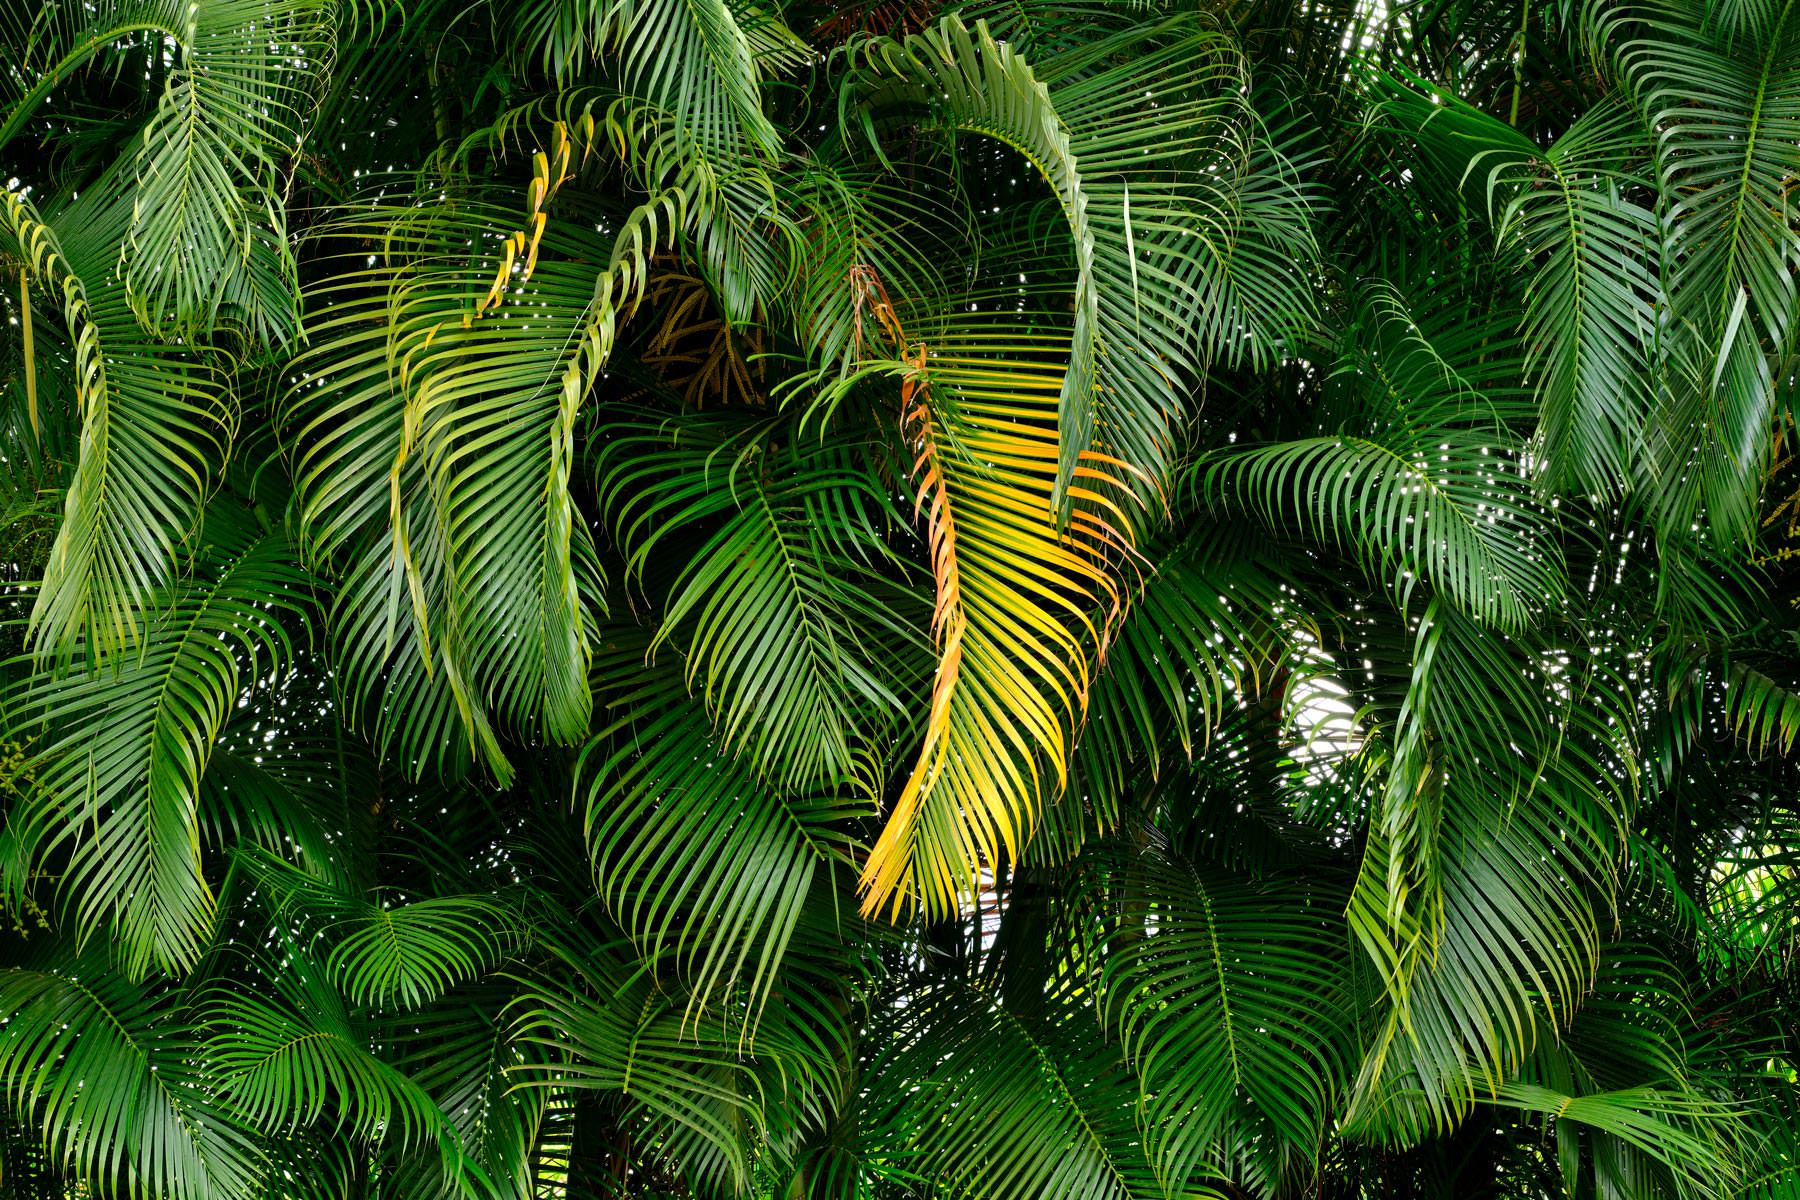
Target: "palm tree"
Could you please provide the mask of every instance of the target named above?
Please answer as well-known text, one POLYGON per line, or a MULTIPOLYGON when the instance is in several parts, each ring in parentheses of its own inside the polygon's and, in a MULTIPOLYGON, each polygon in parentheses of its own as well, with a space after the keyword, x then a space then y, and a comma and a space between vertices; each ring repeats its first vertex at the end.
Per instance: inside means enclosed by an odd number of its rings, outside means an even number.
POLYGON ((1800 11, 1771 3, 1491 4, 762 4, 747 0, 60 0, 0 16, 0 472, 8 518, 0 711, 0 1188, 9 1196, 254 1200, 607 1197, 1774 1197, 1800 1195, 1800 815, 1790 757, 1800 725, 1800 473, 1794 454, 1800 11))

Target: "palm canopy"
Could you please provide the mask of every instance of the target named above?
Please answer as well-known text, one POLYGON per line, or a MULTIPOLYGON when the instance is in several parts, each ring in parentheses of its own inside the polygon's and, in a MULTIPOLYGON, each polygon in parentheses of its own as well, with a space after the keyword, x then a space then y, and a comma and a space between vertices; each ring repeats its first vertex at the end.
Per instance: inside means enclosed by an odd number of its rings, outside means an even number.
POLYGON ((0 478, 7 518, 0 700, 0 1180, 9 1195, 256 1200, 597 1197, 1774 1197, 1800 1195, 1800 825, 1790 758, 1800 731, 1794 394, 1800 12, 1778 4, 851 4, 684 0, 106 0, 0 13, 0 478))

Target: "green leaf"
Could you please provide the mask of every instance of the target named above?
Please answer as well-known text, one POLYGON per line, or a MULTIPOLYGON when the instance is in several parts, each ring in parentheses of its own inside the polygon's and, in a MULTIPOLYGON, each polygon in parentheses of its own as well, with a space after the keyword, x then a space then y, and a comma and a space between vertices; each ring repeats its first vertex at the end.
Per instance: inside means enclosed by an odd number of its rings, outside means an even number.
POLYGON ((226 717, 245 689, 283 674, 292 655, 286 623, 306 620, 309 583, 284 536, 247 529, 248 517, 221 504, 210 510, 194 582, 166 595, 147 631, 141 652, 129 660, 33 676, 25 683, 14 718, 47 729, 34 757, 35 788, 16 819, 36 857, 67 853, 62 889, 84 938, 110 928, 132 977, 154 968, 175 972, 195 965, 210 937, 215 901, 202 872, 198 807, 202 777, 226 717))
POLYGON ((614 629, 602 661, 604 676, 619 680, 605 691, 609 721, 584 748, 576 767, 576 795, 583 808, 597 894, 648 961, 669 959, 694 994, 693 1007, 702 1010, 739 986, 748 998, 747 1039, 780 972, 783 954, 821 869, 826 882, 857 848, 848 823, 869 814, 869 804, 826 787, 792 791, 759 780, 747 761, 724 754, 674 670, 642 666, 646 639, 630 630, 614 629))
POLYGON ((259 1195, 267 1166, 246 1118, 218 1090, 170 991, 159 984, 137 985, 110 970, 102 960, 88 957, 50 971, 0 970, 0 1084, 10 1105, 41 1131, 48 1146, 83 1180, 110 1195, 191 1200, 251 1200, 259 1195))

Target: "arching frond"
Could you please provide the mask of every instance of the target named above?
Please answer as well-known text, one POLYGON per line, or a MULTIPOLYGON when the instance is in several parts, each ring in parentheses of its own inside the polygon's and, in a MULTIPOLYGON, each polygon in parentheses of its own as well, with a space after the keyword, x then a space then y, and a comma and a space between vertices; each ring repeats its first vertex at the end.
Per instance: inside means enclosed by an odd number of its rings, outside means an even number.
POLYGON ((677 145, 723 163, 744 152, 773 157, 779 148, 780 136, 763 111, 759 94, 760 64, 784 31, 774 10, 757 10, 750 32, 739 24, 738 10, 724 0, 534 0, 522 16, 527 46, 555 76, 570 76, 597 59, 616 66, 622 86, 672 114, 677 145))
POLYGON ((1567 1024, 1586 994, 1600 959, 1600 926, 1591 897, 1611 894, 1633 790, 1632 698, 1615 677, 1564 673, 1556 649, 1526 651, 1434 605, 1420 621, 1412 679, 1393 735, 1380 811, 1374 816, 1348 918, 1393 1003, 1362 1064, 1353 1116, 1392 1136, 1411 1137, 1455 1123, 1473 1101, 1512 1077, 1541 1032, 1567 1024))
POLYGON ((217 356, 188 347, 167 345, 145 337, 108 259, 123 228, 116 208, 77 230, 74 238, 58 223, 46 222, 23 192, 0 193, 5 226, 43 287, 60 293, 81 420, 80 455, 64 495, 62 516, 31 616, 36 646, 47 655, 102 657, 141 646, 151 599, 173 580, 176 556, 194 532, 231 423, 217 356))
POLYGON ((289 409, 301 447, 296 476, 307 550, 321 559, 349 562, 331 624, 352 718, 373 727, 384 746, 396 742, 407 770, 456 764, 478 751, 496 776, 510 775, 495 727, 533 739, 569 742, 585 731, 590 713, 588 621, 602 599, 590 536, 569 493, 576 412, 611 351, 618 320, 640 295, 649 253, 687 219, 680 199, 664 196, 637 209, 610 242, 566 224, 548 225, 529 280, 513 261, 526 238, 497 210, 460 202, 360 216, 349 230, 384 237, 389 265, 338 276, 315 297, 314 348, 297 361, 289 409), (582 260, 610 255, 603 272, 582 260))
POLYGON ((1670 366, 1652 423, 1650 482, 1662 500, 1665 527, 1681 531, 1702 512, 1723 541, 1742 544, 1754 529, 1757 501, 1769 459, 1781 361, 1794 347, 1800 255, 1783 189, 1800 168, 1800 15, 1791 4, 1739 11, 1743 29, 1681 6, 1650 4, 1596 15, 1601 37, 1608 41, 1644 124, 1655 133, 1659 189, 1667 199, 1666 292, 1670 311, 1670 366))
POLYGON ((1117 560, 1132 553, 1139 516, 1106 499, 1105 492, 1129 496, 1137 483, 1124 463, 1098 455, 1086 457, 1076 499, 1096 505, 1059 530, 1051 517, 1058 435, 1050 407, 1062 374, 1053 355, 1067 347, 997 326, 969 328, 962 346, 942 345, 905 380, 903 425, 914 461, 918 509, 926 518, 937 599, 932 623, 940 654, 924 745, 864 869, 864 912, 916 904, 937 915, 954 911, 978 864, 1016 858, 1042 807, 1063 785, 1069 743, 1085 707, 1092 654, 1104 644, 1124 607, 1126 586, 1117 576, 1117 560))
POLYGON ((1526 350, 1525 370, 1537 393, 1540 420, 1534 457, 1542 484, 1552 490, 1613 494, 1631 482, 1646 436, 1650 374, 1662 329, 1654 307, 1660 290, 1653 266, 1659 231, 1656 216, 1636 200, 1644 181, 1634 173, 1642 137, 1630 109, 1618 103, 1598 103, 1545 149, 1515 129, 1438 89, 1418 89, 1382 76, 1380 114, 1419 140, 1426 166, 1484 199, 1499 244, 1528 277, 1522 329, 1526 350))
POLYGON ((614 629, 602 664, 615 683, 604 691, 609 721, 584 748, 576 769, 578 799, 585 797, 585 824, 599 897, 648 961, 668 961, 693 991, 696 1009, 717 1003, 725 989, 742 988, 749 999, 748 1038, 780 970, 784 951, 816 882, 829 881, 858 847, 846 823, 870 813, 869 803, 824 780, 792 790, 760 780, 748 761, 723 752, 682 687, 681 673, 666 666, 644 666, 647 639, 614 629))
POLYGON ((127 48, 136 39, 152 39, 169 66, 131 157, 120 156, 67 212, 83 222, 108 209, 126 212, 121 273, 132 312, 150 331, 204 341, 219 325, 240 326, 261 342, 287 344, 297 331, 295 270, 280 199, 282 166, 330 64, 337 5, 320 0, 105 0, 97 5, 47 5, 22 56, 28 68, 10 81, 23 92, 0 116, 0 146, 21 129, 52 89, 95 56, 137 59, 127 48))
POLYGON ((36 856, 67 856, 62 888, 76 920, 89 935, 109 928, 133 977, 154 967, 175 973, 195 965, 209 939, 215 899, 201 871, 198 809, 201 779, 227 715, 245 690, 284 671, 292 649, 284 623, 306 619, 308 583, 283 535, 256 531, 248 516, 220 504, 210 510, 196 581, 164 596, 139 653, 126 661, 37 676, 28 681, 14 712, 26 725, 45 728, 35 759, 36 786, 15 819, 36 856))
POLYGON ((1779 683, 1747 664, 1740 662, 1731 665, 1725 688, 1723 714, 1734 732, 1757 752, 1778 749, 1783 755, 1791 751, 1800 729, 1800 693, 1779 683))
POLYGON ((375 1053, 318 972, 306 973, 309 965, 296 949, 285 956, 290 966, 300 967, 269 980, 269 993, 224 982, 208 990, 196 1025, 207 1033, 203 1051, 215 1089, 261 1128, 291 1134, 324 1122, 372 1143, 390 1137, 405 1146, 436 1141, 450 1164, 460 1152, 437 1106, 422 1088, 375 1053))
POLYGON ((0 970, 0 1085, 9 1108, 41 1132, 55 1156, 70 1165, 78 1178, 108 1194, 165 1196, 171 1200, 252 1200, 260 1195, 267 1164, 246 1120, 216 1088, 175 1010, 177 996, 160 984, 136 985, 110 970, 101 956, 72 960, 51 970, 0 970))
POLYGON ((830 789, 855 779, 871 796, 881 781, 868 778, 867 753, 904 714, 889 662, 923 649, 918 633, 871 591, 874 567, 895 557, 884 540, 899 520, 866 460, 881 450, 849 434, 816 439, 795 429, 792 419, 750 419, 730 414, 682 416, 648 411, 616 417, 599 428, 595 469, 601 510, 626 558, 628 578, 644 579, 650 559, 661 563, 696 526, 717 526, 666 585, 650 654, 672 641, 685 652, 688 684, 699 688, 725 745, 781 790, 830 789))
POLYGON ((437 896, 400 903, 368 901, 330 886, 269 855, 244 850, 236 861, 264 894, 272 919, 298 930, 297 937, 323 938, 324 946, 307 943, 333 985, 353 1005, 415 1009, 434 1002, 451 986, 478 977, 519 945, 518 914, 498 898, 480 894, 437 896))
POLYGON ((933 1178, 948 1195, 1111 1200, 1165 1195, 1165 1189, 1146 1154, 1137 1123, 1138 1082, 1114 1047, 1090 1035, 1082 1009, 1051 1002, 1046 1012, 1029 1016, 1009 1011, 979 987, 947 980, 895 998, 891 1027, 878 1027, 887 1047, 872 1067, 870 1081, 896 1110, 869 1114, 880 1122, 887 1155, 905 1170, 933 1178))
POLYGON ((1343 392, 1341 424, 1326 435, 1222 452, 1214 458, 1204 488, 1236 497, 1266 520, 1335 539, 1357 554, 1401 598, 1421 581, 1454 598, 1469 614, 1508 630, 1520 631, 1560 597, 1564 585, 1558 546, 1536 531, 1545 521, 1522 450, 1527 419, 1517 401, 1518 355, 1496 323, 1461 321, 1457 288, 1430 289, 1408 300, 1386 282, 1371 281, 1346 339, 1335 380, 1343 392))
POLYGON ((691 1018, 676 998, 659 994, 656 982, 636 966, 604 948, 567 949, 557 953, 558 977, 537 980, 523 992, 514 1010, 521 1040, 554 1056, 542 1069, 521 1073, 519 1085, 616 1093, 645 1120, 686 1176, 702 1185, 740 1191, 751 1168, 742 1134, 759 1123, 763 1096, 754 1071, 740 1055, 737 1032, 720 1027, 715 1017, 691 1018))
POLYGON ((1184 387, 1206 359, 1268 358, 1304 321, 1311 299, 1299 270, 1312 253, 1307 200, 1283 158, 1271 153, 1244 104, 1244 64, 1223 39, 1177 22, 1129 30, 1055 57, 1030 61, 978 22, 973 31, 954 15, 903 42, 876 38, 861 45, 863 104, 876 115, 911 104, 922 123, 999 139, 1025 156, 1050 186, 1066 220, 1073 253, 1073 317, 1067 370, 1059 386, 1057 416, 1061 433, 1054 496, 1059 512, 1068 504, 1081 456, 1095 443, 1159 480, 1166 472, 1184 387))
POLYGON ((1177 1185, 1196 1176, 1235 1177, 1241 1153, 1271 1185, 1307 1162, 1329 1119, 1349 1068, 1351 1003, 1339 892, 1288 880, 1259 885, 1153 853, 1140 859, 1119 858, 1106 864, 1117 872, 1126 916, 1109 921, 1111 943, 1101 990, 1110 1026, 1118 1031, 1124 1053, 1144 1081, 1144 1139, 1163 1179, 1177 1185))

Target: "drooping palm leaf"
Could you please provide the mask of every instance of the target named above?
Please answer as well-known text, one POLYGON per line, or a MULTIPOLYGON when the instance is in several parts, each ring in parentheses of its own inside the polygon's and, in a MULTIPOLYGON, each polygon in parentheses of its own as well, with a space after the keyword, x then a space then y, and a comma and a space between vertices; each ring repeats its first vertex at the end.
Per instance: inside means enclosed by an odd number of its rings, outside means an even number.
POLYGON ((1514 1073, 1540 1033, 1567 1023, 1589 987, 1601 953, 1594 898, 1611 894, 1633 794, 1632 697, 1615 676, 1565 672, 1558 651, 1513 646, 1440 608, 1421 618, 1417 657, 1387 766, 1388 777, 1347 916, 1394 1003, 1362 1065, 1357 1104, 1361 1116, 1397 1133, 1444 1127, 1514 1073))
POLYGON ((1652 424, 1652 481, 1675 529, 1702 511, 1723 540, 1741 543, 1750 533, 1772 442, 1779 364, 1793 348, 1800 256, 1794 245, 1792 214, 1779 196, 1800 162, 1800 15, 1790 3, 1740 9, 1741 28, 1674 6, 1646 5, 1594 16, 1645 125, 1655 133, 1658 186, 1666 201, 1670 367, 1652 424))
POLYGON ((649 962, 667 960, 695 993, 695 1007, 704 1008, 724 989, 741 986, 749 999, 749 1025, 753 1027, 780 969, 783 953, 816 882, 828 881, 857 848, 846 823, 869 814, 869 806, 834 781, 816 779, 793 790, 760 779, 747 760, 732 757, 695 718, 700 709, 684 692, 680 673, 667 666, 644 667, 646 639, 628 630, 611 630, 601 667, 618 682, 604 692, 608 722, 584 748, 576 772, 598 896, 649 962))
POLYGON ((778 149, 779 136, 761 106, 758 46, 766 49, 782 39, 783 27, 773 11, 760 10, 750 32, 740 25, 738 10, 721 0, 533 0, 522 15, 526 44, 553 74, 570 77, 598 58, 616 65, 623 86, 671 114, 678 145, 720 163, 747 151, 771 157, 778 149))
POLYGON ((1518 632, 1558 600, 1564 586, 1557 544, 1535 532, 1544 520, 1522 451, 1529 419, 1518 401, 1519 356, 1498 322, 1460 321, 1462 293, 1455 286, 1421 289, 1408 298, 1384 280, 1367 283, 1334 380, 1341 390, 1339 425, 1320 436, 1224 452, 1216 458, 1205 488, 1235 495, 1269 521, 1332 537, 1358 554, 1399 598, 1422 582, 1452 597, 1472 616, 1518 632))
POLYGON ((36 751, 36 787, 15 819, 36 857, 57 856, 65 865, 63 887, 72 915, 88 934, 110 929, 131 975, 140 976, 152 967, 175 972, 195 965, 209 939, 215 901, 201 868, 198 806, 202 776, 224 721, 244 690, 285 670, 291 651, 287 622, 304 622, 309 606, 308 583, 283 535, 257 531, 247 514, 215 505, 204 529, 197 580, 163 597, 138 655, 85 668, 30 678, 15 708, 16 718, 47 730, 36 751))
POLYGON ((0 1008, 7 1016, 0 1034, 0 1075, 8 1105, 40 1133, 57 1157, 71 1165, 76 1176, 108 1194, 165 1196, 173 1200, 252 1199, 259 1196, 266 1163, 244 1116, 216 1089, 178 1012, 179 994, 162 984, 135 985, 110 969, 101 956, 70 960, 49 970, 0 971, 0 1008))
POLYGON ((1142 1118, 1146 1144, 1164 1179, 1183 1182, 1197 1174, 1231 1178, 1241 1169, 1275 1183, 1311 1157, 1347 1073, 1351 1037, 1341 893, 1288 879, 1259 886, 1219 870, 1203 870, 1153 851, 1139 859, 1103 852, 1098 859, 1118 872, 1125 915, 1108 923, 1112 943, 1103 978, 1102 1000, 1127 1057, 1142 1079, 1147 1101, 1142 1118), (1239 1167, 1239 1153, 1255 1165, 1239 1167))
POLYGON ((320 959, 325 975, 351 1005, 414 1009, 432 1003, 453 985, 475 978, 500 961, 519 944, 518 915, 498 898, 480 894, 436 896, 401 903, 369 901, 324 883, 267 854, 241 851, 236 864, 263 893, 273 921, 290 923, 302 939, 311 934, 309 950, 320 959))
POLYGON ((897 520, 863 460, 880 449, 848 433, 815 439, 786 418, 685 415, 675 438, 674 414, 648 411, 609 420, 597 430, 596 474, 600 507, 626 557, 628 577, 643 580, 649 560, 667 558, 675 539, 695 527, 722 521, 667 586, 649 653, 672 641, 683 648, 689 687, 698 686, 724 743, 780 789, 832 788, 854 779, 872 796, 881 783, 868 777, 868 754, 904 713, 889 662, 919 651, 917 634, 871 590, 873 568, 896 558, 885 542, 897 520))
POLYGON ((336 5, 319 0, 204 0, 190 5, 164 0, 109 0, 99 5, 49 5, 24 55, 38 70, 17 84, 24 93, 0 115, 0 146, 23 127, 51 89, 86 60, 109 51, 118 56, 137 39, 152 40, 170 64, 132 157, 115 162, 89 190, 85 211, 122 208, 129 213, 121 273, 132 312, 149 329, 194 341, 222 324, 239 324, 259 340, 280 344, 290 341, 297 330, 295 266, 286 239, 286 219, 278 198, 281 170, 331 56, 336 5))
POLYGON ((1085 705, 1092 655, 1106 640, 1126 601, 1116 562, 1132 551, 1138 517, 1103 498, 1101 488, 1128 495, 1135 483, 1116 461, 1091 455, 1074 495, 1104 504, 1099 513, 1081 510, 1060 530, 1051 517, 1058 435, 1049 404, 1062 375, 1054 355, 1068 343, 1050 338, 1048 348, 1002 326, 971 328, 962 347, 943 346, 905 381, 903 423, 915 465, 919 510, 926 520, 937 596, 932 625, 940 652, 924 746, 863 872, 864 911, 918 904, 935 913, 952 912, 978 864, 1016 858, 1044 803, 1064 784, 1068 747, 1085 705))
POLYGON ((1652 366, 1660 330, 1653 305, 1658 288, 1653 267, 1657 235, 1656 216, 1637 202, 1640 135, 1631 111, 1620 103, 1598 103, 1549 147, 1540 147, 1513 127, 1436 88, 1378 75, 1381 117, 1419 140, 1424 166, 1462 189, 1472 205, 1485 205, 1498 241, 1528 278, 1521 331, 1526 349, 1525 369, 1539 397, 1536 468, 1547 489, 1609 494, 1628 484, 1645 442, 1652 366))
POLYGON ((621 313, 640 296, 649 254, 687 219, 680 196, 672 193, 635 210, 610 242, 567 225, 549 226, 529 282, 513 259, 526 239, 499 210, 463 203, 393 210, 344 231, 384 237, 394 267, 337 278, 316 297, 315 347, 298 361, 290 411, 302 449, 296 477, 309 552, 350 563, 332 624, 353 718, 373 726, 384 746, 396 740, 406 769, 455 764, 477 751, 502 779, 511 771, 496 739, 496 724, 533 738, 569 742, 585 730, 592 702, 587 682, 589 612, 602 602, 591 540, 568 492, 576 411, 608 357, 621 313), (611 255, 598 275, 581 257, 611 255))
POLYGON ((1163 478, 1183 403, 1178 390, 1206 358, 1266 357, 1305 318, 1307 291, 1294 269, 1310 255, 1306 200, 1280 157, 1257 157, 1268 149, 1245 106, 1243 64, 1226 41, 1176 22, 1125 31, 1055 57, 1031 62, 980 23, 972 30, 954 15, 903 42, 873 39, 859 48, 867 77, 862 102, 874 114, 915 105, 922 123, 999 139, 1025 156, 1049 185, 1067 221, 1074 266, 1072 327, 1067 370, 1059 386, 1057 417, 1062 434, 1054 493, 1059 510, 1067 504, 1081 455, 1097 442, 1155 479, 1163 478), (1238 272, 1256 262, 1254 277, 1238 272))
POLYGON ((71 239, 60 223, 47 223, 24 193, 10 190, 0 197, 7 232, 20 248, 42 286, 60 294, 81 421, 80 455, 64 496, 62 517, 31 615, 35 643, 44 654, 102 656, 140 647, 151 598, 173 579, 176 555, 193 532, 230 424, 217 357, 190 347, 165 345, 143 334, 107 258, 124 223, 119 206, 86 215, 71 239))
POLYGON ((893 1014, 877 1028, 886 1046, 871 1071, 871 1084, 897 1108, 868 1115, 881 1123, 885 1154, 899 1169, 934 1179, 946 1196, 1079 1197, 1083 1200, 1125 1200, 1166 1194, 1141 1142, 1135 1118, 1139 1084, 1115 1047, 1094 1038, 1084 1027, 1087 1015, 1074 1005, 1028 1016, 1005 1010, 992 995, 968 983, 947 979, 893 999, 893 1014))
POLYGON ((522 993, 514 1010, 519 1039, 551 1056, 541 1068, 521 1074, 520 1085, 617 1094, 634 1111, 684 1174, 701 1186, 741 1190, 751 1168, 743 1135, 759 1123, 762 1097, 754 1070, 740 1057, 738 1032, 720 1026, 716 1016, 688 1017, 677 998, 664 995, 632 956, 620 956, 614 946, 567 946, 556 953, 557 977, 537 980, 522 993))

